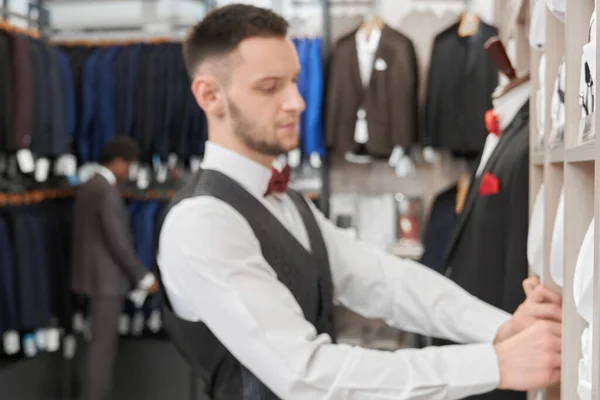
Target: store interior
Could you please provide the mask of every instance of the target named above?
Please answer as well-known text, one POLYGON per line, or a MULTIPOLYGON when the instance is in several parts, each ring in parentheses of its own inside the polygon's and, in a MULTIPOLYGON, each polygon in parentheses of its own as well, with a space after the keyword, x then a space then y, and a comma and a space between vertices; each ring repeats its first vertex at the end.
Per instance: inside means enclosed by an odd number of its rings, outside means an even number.
MULTIPOLYGON (((563 360, 561 385, 530 394, 530 399, 600 400, 600 340, 595 293, 600 293, 599 256, 595 245, 599 229, 600 141, 595 141, 596 17, 594 0, 258 0, 245 2, 274 9, 288 20, 302 69, 297 86, 307 105, 300 124, 300 147, 283 156, 292 169, 292 187, 305 195, 341 229, 399 257, 412 259, 450 278, 481 299, 512 313, 523 300, 521 281, 532 274, 563 294, 563 360)), ((142 158, 121 190, 129 210, 137 255, 151 271, 155 266, 155 224, 157 216, 191 173, 200 169, 208 129, 206 117, 191 93, 180 44, 190 28, 213 8, 238 1, 200 0, 1 0, 0 5, 0 372, 1 398, 24 400, 68 400, 81 398, 81 373, 88 326, 86 301, 69 290, 73 193, 93 172, 103 145, 117 134, 134 138, 142 148, 142 158)), ((176 350, 162 326, 160 296, 149 297, 141 307, 127 299, 119 324, 120 344, 115 367, 114 400, 202 399, 196 375, 176 350)), ((444 344, 440 339, 392 329, 383 321, 364 318, 338 305, 337 316, 338 342, 390 351, 444 344)))

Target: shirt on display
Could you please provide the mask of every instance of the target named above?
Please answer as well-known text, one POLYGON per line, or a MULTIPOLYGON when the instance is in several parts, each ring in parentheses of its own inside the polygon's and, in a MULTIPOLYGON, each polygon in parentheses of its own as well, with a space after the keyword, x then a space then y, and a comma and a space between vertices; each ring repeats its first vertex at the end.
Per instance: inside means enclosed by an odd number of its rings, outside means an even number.
POLYGON ((540 278, 543 276, 544 232, 544 184, 542 184, 537 194, 532 212, 529 228, 528 235, 527 253, 529 265, 533 272, 540 278))
POLYGON ((593 307, 594 253, 594 219, 592 219, 583 239, 580 249, 576 265, 573 284, 573 296, 578 314, 590 325, 584 331, 581 337, 581 346, 582 356, 580 360, 578 373, 579 377, 578 388, 579 400, 591 400, 591 394, 589 390, 591 388, 592 366, 592 345, 593 307))
POLYGON ((550 274, 554 282, 561 287, 563 286, 564 248, 564 187, 561 191, 556 213, 553 230, 552 239, 552 243, 550 251, 550 274))
POLYGON ((546 24, 546 7, 545 0, 536 0, 533 9, 531 16, 530 28, 529 35, 529 42, 531 47, 537 49, 541 50, 545 48, 546 24))

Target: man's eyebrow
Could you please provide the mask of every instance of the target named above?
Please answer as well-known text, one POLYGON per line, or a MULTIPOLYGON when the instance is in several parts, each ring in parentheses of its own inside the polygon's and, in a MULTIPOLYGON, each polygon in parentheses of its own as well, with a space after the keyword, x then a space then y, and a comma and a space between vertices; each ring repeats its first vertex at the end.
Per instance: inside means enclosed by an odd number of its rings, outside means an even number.
POLYGON ((267 81, 276 80, 280 80, 285 79, 285 77, 282 73, 282 75, 269 75, 260 77, 254 80, 254 83, 259 83, 267 81))

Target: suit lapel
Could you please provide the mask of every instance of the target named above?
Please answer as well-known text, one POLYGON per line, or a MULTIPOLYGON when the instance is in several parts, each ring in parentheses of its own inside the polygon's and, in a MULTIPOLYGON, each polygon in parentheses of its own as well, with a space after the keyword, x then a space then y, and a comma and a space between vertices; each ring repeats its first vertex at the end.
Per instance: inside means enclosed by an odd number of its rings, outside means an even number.
POLYGON ((350 61, 349 65, 353 79, 353 85, 359 89, 359 93, 363 94, 362 93, 364 90, 360 73, 356 37, 356 31, 350 36, 348 45, 349 47, 350 61))
MULTIPOLYGON (((529 102, 527 102, 507 128, 497 146, 482 171, 481 176, 490 171, 495 165, 499 157, 507 147, 511 141, 521 129, 523 124, 527 122, 529 102)), ((468 193, 464 208, 460 215, 453 235, 449 243, 446 260, 450 259, 458 241, 464 229, 479 196, 479 190, 480 180, 474 173, 468 193)))

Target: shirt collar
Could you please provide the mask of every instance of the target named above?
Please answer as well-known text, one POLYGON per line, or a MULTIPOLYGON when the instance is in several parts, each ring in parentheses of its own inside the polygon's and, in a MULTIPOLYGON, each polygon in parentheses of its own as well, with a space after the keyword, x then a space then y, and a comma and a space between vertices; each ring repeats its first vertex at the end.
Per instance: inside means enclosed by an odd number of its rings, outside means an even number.
POLYGON ((373 53, 377 50, 382 33, 380 29, 376 28, 371 31, 368 40, 366 34, 363 30, 359 29, 356 33, 356 40, 358 51, 361 51, 373 53))
POLYGON ((107 180, 109 184, 113 185, 117 184, 115 175, 107 168, 101 165, 98 165, 96 172, 102 176, 107 180))
POLYGON ((213 142, 206 141, 204 157, 201 168, 215 170, 224 174, 238 183, 257 198, 262 198, 267 190, 272 173, 270 169, 256 162, 245 157, 234 151, 213 142))

